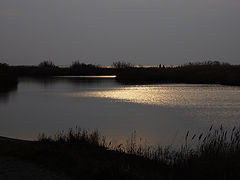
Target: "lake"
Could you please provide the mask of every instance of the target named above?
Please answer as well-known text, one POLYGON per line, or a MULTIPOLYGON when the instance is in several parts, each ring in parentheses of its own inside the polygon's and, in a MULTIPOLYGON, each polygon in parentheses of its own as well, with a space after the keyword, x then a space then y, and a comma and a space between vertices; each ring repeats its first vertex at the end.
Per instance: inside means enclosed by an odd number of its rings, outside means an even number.
POLYGON ((234 126, 239 126, 240 118, 240 87, 213 85, 173 84, 135 85, 124 85, 117 82, 113 77, 109 76, 107 77, 54 77, 46 79, 40 79, 24 78, 20 79, 17 90, 2 94, 0 94, 0 135, 5 136, 26 139, 36 139, 39 133, 43 132, 49 135, 54 135, 56 132, 77 126, 90 130, 98 129, 101 134, 108 137, 112 142, 120 142, 124 141, 130 137, 132 132, 136 131, 137 137, 141 137, 148 144, 175 145, 182 143, 186 132, 190 131, 191 134, 204 132, 208 130, 211 125, 218 128, 221 124, 228 129, 234 126))

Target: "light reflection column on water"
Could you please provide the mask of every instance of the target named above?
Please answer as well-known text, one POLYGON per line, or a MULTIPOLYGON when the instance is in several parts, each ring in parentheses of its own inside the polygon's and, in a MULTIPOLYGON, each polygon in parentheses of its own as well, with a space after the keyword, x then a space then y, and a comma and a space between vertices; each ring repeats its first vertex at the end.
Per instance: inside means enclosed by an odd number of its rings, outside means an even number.
POLYGON ((169 92, 168 88, 161 87, 147 86, 131 86, 127 87, 119 88, 114 89, 101 91, 85 92, 66 94, 64 95, 75 97, 89 97, 104 98, 113 99, 125 102, 126 102, 149 105, 166 105, 170 106, 171 105, 175 105, 178 101, 177 95, 178 94, 169 92))

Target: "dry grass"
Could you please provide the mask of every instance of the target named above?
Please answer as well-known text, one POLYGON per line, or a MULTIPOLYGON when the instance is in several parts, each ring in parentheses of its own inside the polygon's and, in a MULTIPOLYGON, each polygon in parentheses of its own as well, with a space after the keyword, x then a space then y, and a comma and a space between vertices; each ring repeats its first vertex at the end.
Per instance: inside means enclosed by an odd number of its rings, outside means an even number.
POLYGON ((11 155, 26 159, 46 165, 50 168, 55 168, 60 169, 72 176, 77 178, 90 179, 182 179, 236 179, 240 178, 240 128, 235 128, 228 130, 221 126, 217 128, 210 127, 207 132, 199 134, 192 134, 188 132, 185 137, 185 143, 179 148, 155 146, 149 146, 139 143, 137 140, 136 132, 133 133, 128 141, 124 144, 120 144, 114 145, 104 137, 100 135, 98 131, 88 132, 77 127, 66 132, 61 132, 51 137, 41 134, 37 141, 30 142, 16 141, 0 141, 0 155, 11 155))

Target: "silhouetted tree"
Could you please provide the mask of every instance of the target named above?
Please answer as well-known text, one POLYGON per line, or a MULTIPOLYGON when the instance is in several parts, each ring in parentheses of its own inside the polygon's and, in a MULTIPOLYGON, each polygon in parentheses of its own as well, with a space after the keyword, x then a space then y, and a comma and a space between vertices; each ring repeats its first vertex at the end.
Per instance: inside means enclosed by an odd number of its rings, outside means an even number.
POLYGON ((133 66, 131 63, 123 61, 116 61, 118 62, 113 62, 113 66, 114 68, 121 69, 132 68, 133 66))
POLYGON ((81 68, 83 65, 83 63, 78 62, 80 61, 75 61, 71 64, 70 68, 74 69, 75 68, 81 68))
POLYGON ((53 68, 56 67, 54 63, 51 61, 49 60, 48 60, 41 62, 39 65, 39 67, 49 68, 53 68))
POLYGON ((75 69, 81 69, 85 68, 85 69, 89 68, 89 69, 93 68, 97 68, 97 66, 92 64, 89 64, 81 63, 78 61, 74 61, 70 67, 70 68, 75 69))
POLYGON ((6 63, 0 63, 0 68, 3 69, 8 68, 10 66, 6 63))

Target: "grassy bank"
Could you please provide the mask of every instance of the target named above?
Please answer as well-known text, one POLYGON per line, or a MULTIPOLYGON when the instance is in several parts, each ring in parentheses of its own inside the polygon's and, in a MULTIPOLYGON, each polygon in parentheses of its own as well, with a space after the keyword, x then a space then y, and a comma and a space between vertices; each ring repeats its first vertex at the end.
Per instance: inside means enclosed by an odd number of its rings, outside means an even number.
POLYGON ((159 146, 153 147, 143 146, 136 143, 135 136, 132 136, 126 145, 113 145, 95 131, 91 133, 77 129, 70 129, 67 133, 62 132, 52 137, 48 137, 44 135, 39 136, 39 139, 35 141, 23 141, 4 139, 0 140, 0 155, 14 156, 43 164, 52 170, 57 169, 63 171, 77 179, 194 179, 236 179, 240 178, 240 130, 235 128, 230 131, 224 130, 221 126, 218 130, 211 127, 208 132, 198 135, 187 133, 185 139, 185 143, 181 148, 175 149, 170 147, 166 148, 159 146), (190 144, 196 144, 191 147, 190 144))

